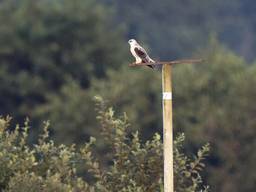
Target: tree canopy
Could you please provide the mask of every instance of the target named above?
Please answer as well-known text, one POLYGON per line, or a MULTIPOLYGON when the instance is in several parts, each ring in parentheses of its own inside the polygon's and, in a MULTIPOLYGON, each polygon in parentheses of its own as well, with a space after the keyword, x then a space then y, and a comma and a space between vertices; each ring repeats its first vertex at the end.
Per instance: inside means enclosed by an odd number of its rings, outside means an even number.
POLYGON ((100 78, 104 77, 106 68, 117 68, 122 64, 126 54, 123 50, 124 44, 120 28, 112 29, 113 25, 109 15, 111 11, 106 9, 102 6, 97 4, 93 1, 87 1, 77 0, 72 2, 67 0, 61 1, 37 1, 29 0, 19 1, 12 0, 0 2, 0 65, 1 81, 0 92, 1 114, 5 114, 12 113, 12 115, 24 118, 26 116, 32 116, 34 107, 39 104, 47 102, 47 95, 59 92, 63 86, 72 80, 76 81, 80 85, 85 88, 89 87, 92 77, 100 78))

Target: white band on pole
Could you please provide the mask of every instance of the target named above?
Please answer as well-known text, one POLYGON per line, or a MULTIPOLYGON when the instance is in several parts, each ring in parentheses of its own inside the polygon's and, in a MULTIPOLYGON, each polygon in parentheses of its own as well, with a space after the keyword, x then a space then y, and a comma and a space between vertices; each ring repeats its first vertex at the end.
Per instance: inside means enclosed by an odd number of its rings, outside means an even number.
POLYGON ((172 100, 172 92, 163 92, 163 100, 172 100))

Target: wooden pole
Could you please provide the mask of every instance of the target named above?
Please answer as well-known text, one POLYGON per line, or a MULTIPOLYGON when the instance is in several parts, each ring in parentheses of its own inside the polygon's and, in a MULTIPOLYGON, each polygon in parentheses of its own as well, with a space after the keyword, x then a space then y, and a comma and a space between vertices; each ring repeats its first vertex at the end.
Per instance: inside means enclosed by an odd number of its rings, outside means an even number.
POLYGON ((162 79, 163 101, 163 136, 164 158, 164 192, 174 192, 174 183, 173 156, 173 132, 172 111, 172 90, 171 73, 172 65, 164 64, 162 68, 162 79))
POLYGON ((158 65, 167 64, 171 65, 176 64, 191 64, 200 63, 204 60, 200 59, 184 59, 182 60, 165 61, 155 61, 154 63, 150 62, 152 63, 133 63, 129 64, 130 67, 143 66, 150 65, 154 64, 152 65, 158 65))
POLYGON ((175 64, 185 64, 200 63, 204 60, 200 59, 185 59, 183 60, 168 61, 166 62, 162 61, 158 61, 153 63, 132 63, 128 65, 131 67, 141 66, 152 65, 163 65, 162 70, 162 79, 163 101, 163 138, 164 158, 164 192, 174 192, 174 183, 173 150, 173 133, 172 110, 172 84, 171 77, 172 65, 175 64))

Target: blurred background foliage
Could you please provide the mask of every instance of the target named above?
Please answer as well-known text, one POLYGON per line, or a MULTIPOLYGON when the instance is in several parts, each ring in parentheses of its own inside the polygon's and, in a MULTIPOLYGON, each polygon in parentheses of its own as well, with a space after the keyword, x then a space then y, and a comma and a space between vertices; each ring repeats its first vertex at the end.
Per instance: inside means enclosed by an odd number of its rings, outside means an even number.
MULTIPOLYGON (((56 0, 52 1, 44 0, 0 0, 0 114, 4 116, 8 114, 14 117, 14 123, 22 122, 27 115, 32 121, 33 127, 39 127, 40 121, 49 119, 53 126, 50 130, 51 135, 57 143, 70 144, 74 142, 78 145, 93 136, 100 136, 100 126, 97 122, 93 99, 94 95, 101 95, 120 113, 126 112, 132 126, 128 131, 138 130, 145 141, 157 132, 162 133, 161 94, 161 74, 146 68, 130 68, 126 65, 134 59, 129 54, 127 39, 136 38, 150 49, 153 58, 170 59, 185 57, 201 57, 205 59, 204 63, 196 65, 175 66, 173 70, 174 90, 174 121, 175 133, 184 132, 187 137, 185 145, 187 153, 193 153, 203 143, 210 141, 212 149, 205 177, 212 190, 222 192, 251 192, 256 190, 255 155, 256 140, 255 121, 256 107, 253 102, 256 97, 256 68, 254 51, 256 43, 254 35, 256 28, 255 2, 251 0, 216 1, 174 0, 151 1, 81 0, 56 0)), ((35 141, 34 136, 41 130, 32 128, 31 144, 35 141)), ((104 143, 100 142, 97 147, 99 152, 103 151, 104 143)))

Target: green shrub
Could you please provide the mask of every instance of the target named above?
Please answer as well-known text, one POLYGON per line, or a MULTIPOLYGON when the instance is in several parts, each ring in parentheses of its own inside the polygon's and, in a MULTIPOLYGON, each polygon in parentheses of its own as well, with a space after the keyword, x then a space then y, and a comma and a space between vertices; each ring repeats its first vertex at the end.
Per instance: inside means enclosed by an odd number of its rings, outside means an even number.
MULTIPOLYGON (((28 119, 25 121, 24 126, 18 126, 12 131, 8 129, 10 121, 9 117, 0 119, 0 189, 3 191, 9 191, 32 192, 45 191, 49 192, 54 191, 87 191, 92 192, 96 191, 105 192, 138 192, 146 191, 148 192, 163 191, 163 160, 161 136, 156 133, 152 139, 142 143, 137 132, 131 134, 127 132, 127 127, 130 126, 125 114, 119 118, 115 117, 113 109, 108 107, 100 97, 96 97, 97 105, 98 119, 101 125, 101 130, 107 150, 104 154, 109 161, 104 163, 99 161, 94 153, 95 138, 91 138, 89 142, 85 142, 82 146, 78 147, 74 144, 70 146, 62 145, 56 145, 49 137, 49 123, 45 122, 43 134, 39 138, 37 143, 30 147, 27 142, 29 127, 28 119)), ((176 139, 174 143, 175 188, 177 192, 207 191, 207 189, 202 189, 202 181, 200 173, 204 165, 202 162, 209 150, 208 144, 202 147, 192 159, 188 157, 182 152, 182 144, 184 140, 184 135, 180 134, 176 139)))

